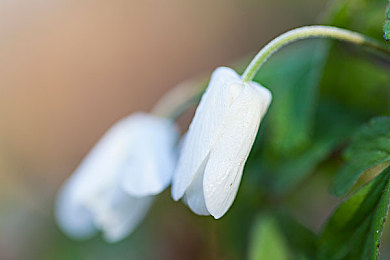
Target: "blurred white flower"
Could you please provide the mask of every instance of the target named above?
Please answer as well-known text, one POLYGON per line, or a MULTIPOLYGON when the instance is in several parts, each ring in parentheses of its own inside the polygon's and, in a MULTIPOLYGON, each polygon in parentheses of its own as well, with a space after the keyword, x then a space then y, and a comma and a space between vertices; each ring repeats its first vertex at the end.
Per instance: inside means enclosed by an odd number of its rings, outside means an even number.
POLYGON ((203 96, 188 130, 180 155, 177 167, 175 171, 172 187, 172 197, 176 200, 183 199, 193 212, 200 215, 211 215, 217 219, 223 216, 232 204, 238 190, 244 166, 258 131, 259 125, 270 104, 272 96, 269 90, 254 82, 244 83, 236 72, 228 68, 220 67, 213 73, 208 87, 203 96))
POLYGON ((100 230, 103 234, 104 238, 110 242, 118 241, 131 233, 144 217, 148 210, 155 195, 161 192, 170 184, 176 161, 175 148, 178 136, 178 131, 171 120, 142 113, 137 113, 123 119, 113 126, 95 146, 70 178, 64 185, 59 193, 55 213, 57 221, 62 230, 72 238, 81 239, 88 238, 100 230))

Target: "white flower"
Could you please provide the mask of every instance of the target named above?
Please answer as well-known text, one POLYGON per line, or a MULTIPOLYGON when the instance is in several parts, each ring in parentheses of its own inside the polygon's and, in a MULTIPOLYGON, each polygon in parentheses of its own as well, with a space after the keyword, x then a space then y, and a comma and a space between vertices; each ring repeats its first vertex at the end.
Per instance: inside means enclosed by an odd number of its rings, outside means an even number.
POLYGON ((68 181, 64 185, 59 194, 56 207, 56 218, 61 229, 71 237, 81 239, 88 238, 100 230, 106 240, 112 242, 118 241, 131 233, 144 217, 148 210, 155 195, 161 192, 170 184, 176 161, 175 148, 178 136, 178 131, 171 120, 142 113, 137 113, 121 120, 111 128, 91 151, 68 181))
POLYGON ((270 104, 272 97, 269 91, 255 82, 244 83, 238 74, 229 68, 221 67, 213 73, 208 87, 202 98, 191 123, 182 148, 177 167, 175 171, 172 187, 172 197, 176 200, 183 199, 193 212, 200 215, 212 215, 217 219, 223 216, 232 204, 238 190, 244 166, 258 131, 259 125, 270 104))

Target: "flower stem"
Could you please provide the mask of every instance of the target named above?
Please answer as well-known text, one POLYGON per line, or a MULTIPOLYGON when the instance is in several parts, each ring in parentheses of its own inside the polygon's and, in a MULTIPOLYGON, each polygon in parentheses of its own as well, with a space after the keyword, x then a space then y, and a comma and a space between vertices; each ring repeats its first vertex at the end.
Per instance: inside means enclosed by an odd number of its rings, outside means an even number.
POLYGON ((198 103, 201 96, 204 90, 203 82, 197 79, 191 80, 181 83, 167 92, 157 103, 153 108, 151 112, 152 114, 164 117, 170 118, 173 120, 175 120, 186 111, 193 106, 198 103))
POLYGON ((242 76, 242 80, 245 82, 250 82, 254 77, 260 68, 272 54, 279 50, 283 46, 301 39, 312 38, 330 38, 353 43, 355 44, 367 46, 390 55, 390 49, 385 46, 385 45, 374 39, 359 33, 348 30, 330 26, 306 26, 291 30, 279 36, 270 42, 264 47, 261 49, 248 66, 242 76))

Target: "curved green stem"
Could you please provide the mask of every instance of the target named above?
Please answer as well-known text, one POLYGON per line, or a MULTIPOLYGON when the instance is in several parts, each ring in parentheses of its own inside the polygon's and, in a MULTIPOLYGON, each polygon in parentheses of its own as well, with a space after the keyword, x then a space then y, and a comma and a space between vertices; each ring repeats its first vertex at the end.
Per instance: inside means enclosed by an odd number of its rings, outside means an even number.
POLYGON ((305 26, 287 32, 279 36, 270 42, 263 48, 259 52, 254 58, 246 69, 242 76, 242 80, 245 82, 250 82, 254 77, 260 68, 269 57, 283 46, 301 39, 312 38, 330 38, 340 40, 370 47, 390 55, 390 49, 385 46, 385 45, 374 39, 359 33, 331 26, 305 26))

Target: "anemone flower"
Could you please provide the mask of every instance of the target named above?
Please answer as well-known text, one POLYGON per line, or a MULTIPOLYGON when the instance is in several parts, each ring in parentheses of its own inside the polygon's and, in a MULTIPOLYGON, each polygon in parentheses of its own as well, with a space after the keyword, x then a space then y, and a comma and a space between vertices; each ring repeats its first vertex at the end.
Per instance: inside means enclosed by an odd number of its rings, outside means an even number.
POLYGON ((61 189, 58 196, 55 215, 60 228, 71 237, 77 239, 85 239, 100 231, 108 242, 115 242, 122 239, 131 233, 145 216, 155 196, 161 192, 170 184, 176 161, 176 153, 174 149, 178 138, 178 131, 171 120, 143 113, 137 113, 121 120, 111 128, 95 146, 61 189))
POLYGON ((209 84, 200 102, 185 138, 173 179, 172 190, 172 196, 174 200, 183 199, 193 212, 200 215, 211 215, 217 219, 223 216, 234 201, 241 179, 244 166, 258 131, 259 125, 270 104, 272 97, 270 91, 255 82, 245 83, 236 72, 229 68, 221 67, 213 73, 209 84))

